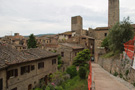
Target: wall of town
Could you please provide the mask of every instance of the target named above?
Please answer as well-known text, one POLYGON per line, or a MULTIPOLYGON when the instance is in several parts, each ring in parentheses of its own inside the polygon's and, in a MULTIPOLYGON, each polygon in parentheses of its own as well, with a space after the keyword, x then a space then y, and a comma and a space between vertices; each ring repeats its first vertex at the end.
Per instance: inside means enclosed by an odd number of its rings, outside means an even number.
POLYGON ((115 74, 117 74, 122 78, 127 81, 131 83, 135 83, 135 71, 132 67, 131 64, 132 66, 132 60, 126 58, 126 59, 121 58, 120 60, 120 57, 105 58, 99 57, 98 60, 98 64, 102 67, 107 71, 114 75, 115 74))

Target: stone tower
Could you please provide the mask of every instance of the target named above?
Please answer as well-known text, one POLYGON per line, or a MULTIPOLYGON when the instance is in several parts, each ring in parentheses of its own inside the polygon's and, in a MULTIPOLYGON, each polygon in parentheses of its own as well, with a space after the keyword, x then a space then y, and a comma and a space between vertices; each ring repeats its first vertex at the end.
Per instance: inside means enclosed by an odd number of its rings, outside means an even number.
POLYGON ((108 6, 109 4, 108 9, 108 27, 111 27, 118 22, 119 22, 119 0, 109 0, 108 6))
POLYGON ((71 31, 74 31, 79 33, 80 31, 81 33, 82 27, 82 23, 83 25, 82 18, 81 16, 74 16, 76 17, 71 17, 71 31))

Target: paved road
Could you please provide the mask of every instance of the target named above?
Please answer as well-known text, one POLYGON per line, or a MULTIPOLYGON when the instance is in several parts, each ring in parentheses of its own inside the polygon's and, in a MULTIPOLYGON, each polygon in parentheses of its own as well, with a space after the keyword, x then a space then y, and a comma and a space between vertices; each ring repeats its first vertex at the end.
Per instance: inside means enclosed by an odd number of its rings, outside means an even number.
POLYGON ((135 90, 135 89, 129 89, 128 87, 118 80, 113 76, 98 65, 99 64, 92 63, 92 67, 93 77, 95 84, 95 90, 135 90))

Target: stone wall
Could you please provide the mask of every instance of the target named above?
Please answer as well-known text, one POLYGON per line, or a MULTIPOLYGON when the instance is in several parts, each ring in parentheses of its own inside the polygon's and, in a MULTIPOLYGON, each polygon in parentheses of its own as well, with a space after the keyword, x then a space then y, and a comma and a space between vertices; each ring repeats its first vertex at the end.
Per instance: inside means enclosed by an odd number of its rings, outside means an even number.
POLYGON ((135 83, 135 71, 132 67, 131 64, 132 66, 132 60, 125 58, 127 59, 121 59, 118 57, 106 58, 102 58, 101 55, 98 59, 98 62, 97 63, 107 71, 114 75, 114 74, 118 73, 118 77, 119 76, 125 80, 131 83, 135 83))

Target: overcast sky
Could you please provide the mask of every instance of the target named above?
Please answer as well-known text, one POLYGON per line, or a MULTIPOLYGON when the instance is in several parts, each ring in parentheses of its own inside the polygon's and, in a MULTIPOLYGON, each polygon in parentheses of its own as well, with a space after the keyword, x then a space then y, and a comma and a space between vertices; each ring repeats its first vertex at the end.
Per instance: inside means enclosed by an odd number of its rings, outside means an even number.
MULTIPOLYGON (((72 30, 71 29, 71 17, 74 16, 79 15, 83 17, 83 28, 86 29, 90 27, 93 28, 107 26, 108 24, 108 0, 0 0, 0 36, 8 35, 12 33, 19 33, 22 35, 28 35, 32 33, 37 34, 55 33, 59 33, 72 30)), ((120 0, 120 20, 123 20, 123 16, 124 17, 130 16, 130 20, 134 23, 135 23, 135 0, 120 0)))

